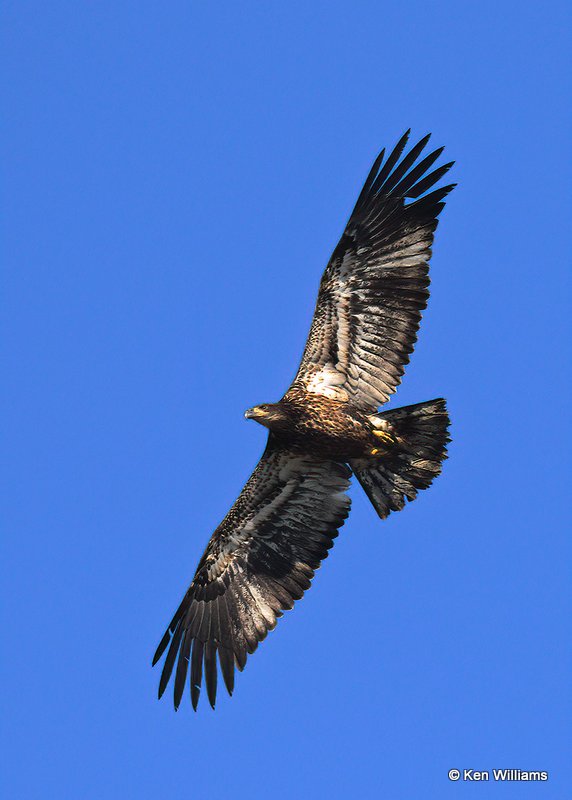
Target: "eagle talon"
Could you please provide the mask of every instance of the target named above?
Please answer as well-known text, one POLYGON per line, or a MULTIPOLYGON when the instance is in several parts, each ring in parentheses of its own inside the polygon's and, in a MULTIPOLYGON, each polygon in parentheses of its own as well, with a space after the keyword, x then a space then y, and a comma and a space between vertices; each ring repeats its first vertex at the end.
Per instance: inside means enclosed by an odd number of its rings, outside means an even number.
POLYGON ((373 435, 381 439, 383 444, 387 446, 391 446, 395 444, 395 441, 392 436, 384 431, 380 430, 373 430, 373 435))

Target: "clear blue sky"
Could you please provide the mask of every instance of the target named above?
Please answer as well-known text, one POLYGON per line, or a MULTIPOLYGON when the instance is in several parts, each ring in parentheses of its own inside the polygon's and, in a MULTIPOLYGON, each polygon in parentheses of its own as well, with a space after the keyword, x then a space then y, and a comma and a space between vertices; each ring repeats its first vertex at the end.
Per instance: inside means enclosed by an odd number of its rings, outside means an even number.
POLYGON ((6 106, 3 323, 5 519, 3 671, 5 789, 12 798, 341 798, 568 798, 572 779, 565 755, 571 715, 570 674, 569 387, 565 341, 570 313, 570 124, 566 118, 569 25, 564 2, 170 2, 8 2, 3 13, 6 106), (151 656, 212 532, 239 491, 264 448, 264 430, 242 419, 245 407, 279 398, 293 377, 309 325, 319 278, 376 153, 408 128, 446 146, 458 183, 439 226, 432 266, 432 296, 415 353, 393 406, 447 396, 455 438, 441 479, 404 511, 382 524, 356 486, 353 513, 311 590, 250 659, 231 700, 222 693, 215 713, 203 702, 195 716, 188 701, 176 715, 169 699, 157 703, 151 656), (548 770, 548 784, 475 785, 447 780, 449 768, 548 770))

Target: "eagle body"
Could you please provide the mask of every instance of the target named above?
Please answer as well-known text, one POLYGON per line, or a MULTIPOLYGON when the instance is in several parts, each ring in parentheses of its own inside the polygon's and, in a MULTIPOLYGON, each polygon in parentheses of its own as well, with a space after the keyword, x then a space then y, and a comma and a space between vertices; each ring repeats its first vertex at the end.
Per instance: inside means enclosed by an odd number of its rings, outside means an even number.
POLYGON ((246 412, 247 418, 253 419, 270 429, 278 446, 311 453, 318 457, 334 458, 346 462, 353 458, 368 456, 380 442, 374 435, 374 427, 366 414, 348 403, 340 403, 329 398, 318 395, 312 395, 298 389, 292 389, 279 403, 256 407, 246 412))
POLYGON ((359 482, 380 518, 400 510, 439 475, 446 453, 449 419, 443 398, 380 412, 397 388, 416 341, 421 315, 429 296, 429 262, 438 217, 453 185, 438 186, 453 162, 433 168, 443 148, 422 156, 429 135, 405 152, 409 131, 387 155, 383 149, 375 161, 343 233, 322 276, 313 320, 300 365, 292 384, 279 402, 255 406, 244 414, 270 429, 266 449, 238 498, 211 537, 191 583, 158 646, 152 664, 166 655, 159 683, 160 697, 173 677, 175 709, 179 707, 186 685, 196 710, 203 682, 212 708, 215 704, 219 671, 230 694, 234 691, 235 669, 240 670, 283 613, 302 597, 350 512, 348 490, 352 476, 359 482))

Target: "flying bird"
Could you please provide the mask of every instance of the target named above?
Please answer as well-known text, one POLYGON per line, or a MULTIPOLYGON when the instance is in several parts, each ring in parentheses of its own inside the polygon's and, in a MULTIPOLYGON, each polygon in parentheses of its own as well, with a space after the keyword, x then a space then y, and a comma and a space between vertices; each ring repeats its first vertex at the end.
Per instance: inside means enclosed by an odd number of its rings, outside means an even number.
POLYGON ((454 162, 431 169, 443 151, 442 147, 419 159, 429 139, 427 135, 403 156, 410 132, 406 132, 388 156, 382 151, 375 161, 343 233, 322 276, 314 316, 299 369, 290 388, 279 402, 260 404, 244 414, 269 429, 266 449, 234 505, 211 537, 191 583, 155 653, 153 665, 167 652, 159 684, 160 698, 174 672, 174 706, 179 707, 190 672, 190 700, 196 710, 204 677, 209 704, 214 708, 217 691, 218 664, 229 695, 234 691, 235 668, 242 672, 248 656, 276 625, 277 619, 303 596, 349 513, 350 499, 346 493, 352 474, 362 486, 380 518, 404 507, 439 474, 447 452, 449 418, 443 398, 379 413, 379 409, 397 389, 415 343, 422 313, 429 295, 428 267, 437 219, 454 184, 434 188, 454 162))

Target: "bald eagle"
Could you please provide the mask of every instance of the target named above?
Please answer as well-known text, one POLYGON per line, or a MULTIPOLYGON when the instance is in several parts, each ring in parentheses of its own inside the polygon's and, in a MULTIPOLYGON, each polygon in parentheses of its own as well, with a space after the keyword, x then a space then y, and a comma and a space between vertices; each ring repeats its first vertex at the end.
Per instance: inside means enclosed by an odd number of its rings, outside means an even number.
POLYGON ((153 665, 167 652, 159 684, 161 698, 174 671, 174 706, 178 709, 190 671, 190 699, 196 711, 204 674, 207 696, 214 709, 217 690, 217 659, 228 693, 233 693, 235 667, 242 672, 248 656, 276 625, 277 619, 302 597, 349 513, 350 500, 346 493, 353 473, 381 518, 401 509, 438 476, 447 450, 449 418, 443 398, 380 413, 379 409, 396 390, 414 346, 421 317, 429 295, 428 264, 438 217, 454 184, 434 188, 454 162, 431 169, 443 151, 442 147, 419 159, 430 137, 426 136, 403 155, 410 131, 406 132, 386 158, 383 150, 375 161, 340 240, 323 275, 308 340, 294 381, 280 402, 257 405, 244 414, 269 429, 267 448, 232 508, 211 537, 191 583, 155 653, 153 665))

